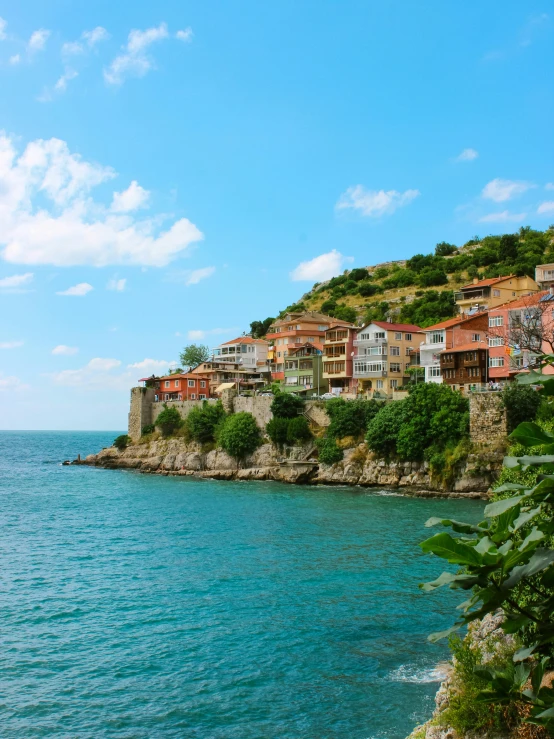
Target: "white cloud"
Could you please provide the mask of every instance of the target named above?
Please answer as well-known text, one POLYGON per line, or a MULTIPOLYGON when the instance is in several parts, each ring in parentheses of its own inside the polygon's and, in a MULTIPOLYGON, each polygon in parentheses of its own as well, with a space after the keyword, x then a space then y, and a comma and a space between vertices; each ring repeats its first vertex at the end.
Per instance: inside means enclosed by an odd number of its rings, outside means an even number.
POLYGON ((39 51, 43 50, 50 35, 50 31, 46 29, 39 29, 32 33, 28 43, 27 48, 30 53, 39 51))
POLYGON ((509 210, 505 210, 501 212, 488 214, 480 218, 479 217, 479 222, 485 223, 492 222, 504 223, 509 222, 518 222, 523 221, 526 217, 528 213, 524 213, 512 214, 509 210))
POLYGON ((0 391, 19 392, 28 390, 30 386, 22 382, 19 377, 13 376, 7 376, 0 373, 0 391))
POLYGON ((147 53, 148 48, 155 42, 166 39, 169 35, 166 23, 162 23, 157 27, 153 27, 143 31, 135 29, 129 33, 127 44, 122 49, 122 54, 118 55, 104 72, 104 79, 109 84, 118 85, 123 83, 127 77, 142 77, 155 66, 154 60, 147 53))
POLYGON ((57 81, 55 85, 55 90, 60 91, 65 91, 67 87, 67 82, 77 77, 79 73, 73 69, 67 68, 64 73, 57 81))
POLYGON ((469 148, 465 148, 454 160, 458 162, 470 161, 474 160, 478 158, 479 154, 475 149, 469 148))
MULTIPOLYGON (((235 333, 240 330, 236 327, 229 328, 217 328, 205 330, 195 329, 197 330, 189 330, 187 333, 187 339, 194 341, 202 340, 209 336, 214 335, 231 334, 235 333)), ((178 331, 176 335, 181 335, 178 331)))
POLYGON ((14 66, 20 63, 21 59, 21 58, 20 54, 15 54, 10 57, 9 58, 9 64, 13 66, 14 66))
POLYGON ((0 349, 9 349, 18 348, 24 345, 23 341, 19 340, 19 341, 0 342, 0 349))
POLYGON ((533 183, 522 181, 514 181, 497 178, 490 182, 483 188, 482 195, 483 198, 492 200, 495 202, 503 202, 511 199, 525 192, 535 186, 533 183))
POLYGON ((356 185, 347 189, 340 197, 335 207, 337 210, 350 209, 358 211, 364 216, 373 217, 379 217, 387 214, 391 214, 399 208, 408 204, 421 194, 419 191, 414 189, 409 189, 402 193, 395 190, 383 191, 385 190, 374 191, 365 189, 362 185, 356 185))
POLYGON ((98 26, 93 29, 89 31, 84 31, 81 37, 87 44, 91 48, 92 48, 102 41, 108 40, 110 38, 110 34, 108 32, 103 26, 98 26))
POLYGON ((62 46, 61 51, 62 55, 66 56, 70 56, 77 55, 84 53, 84 48, 82 44, 76 40, 72 42, 65 42, 62 46))
POLYGON ((94 289, 89 283, 83 282, 85 283, 80 283, 65 290, 57 292, 56 294, 66 296, 83 296, 85 295, 94 289))
POLYGON ((291 280, 296 281, 309 281, 316 282, 326 280, 342 272, 345 263, 353 261, 353 257, 346 257, 335 249, 331 251, 318 256, 310 260, 302 262, 290 273, 291 280))
POLYGON ((128 369, 133 370, 137 370, 146 375, 165 373, 173 363, 165 360, 157 360, 149 358, 145 358, 144 360, 127 365, 128 369))
POLYGON ((185 29, 177 31, 175 35, 177 39, 186 42, 191 42, 193 35, 192 27, 188 27, 185 29))
POLYGON ((550 182, 546 184, 545 187, 546 190, 554 190, 554 183, 550 183, 550 182))
POLYGON ((9 289, 16 289, 27 285, 32 281, 34 277, 33 273, 27 272, 27 273, 15 275, 7 277, 0 279, 0 288, 9 289))
POLYGON ((539 205, 537 209, 537 214, 542 215, 547 215, 554 214, 554 201, 546 201, 539 205))
POLYGON ((110 279, 107 285, 106 289, 114 291, 117 291, 121 292, 125 290, 126 284, 126 278, 119 279, 110 279))
POLYGON ((177 220, 166 231, 160 231, 160 217, 138 219, 132 216, 110 212, 107 207, 88 196, 92 189, 116 176, 113 169, 85 161, 79 156, 70 152, 66 142, 56 139, 31 141, 19 157, 11 139, 0 132, 0 245, 5 245, 2 255, 7 262, 19 264, 52 264, 58 266, 83 265, 104 266, 112 264, 130 264, 152 266, 164 266, 177 256, 181 256, 194 243, 204 238, 199 229, 185 217, 177 220))
POLYGON ((87 366, 93 370, 102 371, 108 371, 117 367, 121 365, 121 361, 116 359, 108 358, 95 358, 89 361, 87 366))
POLYGON ((533 42, 536 36, 544 25, 547 24, 550 19, 548 13, 542 13, 531 16, 528 21, 522 32, 521 36, 520 45, 524 47, 530 46, 533 42))
POLYGON ((139 185, 137 181, 133 180, 128 188, 121 192, 114 192, 111 211, 121 213, 130 212, 145 207, 149 199, 150 193, 139 185))
POLYGON ((70 356, 75 354, 80 350, 76 347, 72 347, 65 345, 58 345, 52 349, 51 354, 53 355, 70 356))
POLYGON ((0 40, 4 40, 7 38, 6 29, 7 25, 7 21, 1 17, 0 18, 0 40))
POLYGON ((213 265, 209 267, 201 268, 194 270, 190 271, 185 281, 186 286, 197 284, 202 280, 207 278, 211 276, 215 273, 216 269, 213 265))
POLYGON ((140 377, 166 373, 170 367, 175 366, 175 362, 170 362, 148 358, 128 365, 124 370, 116 371, 122 364, 120 360, 109 358, 94 358, 83 367, 73 370, 64 370, 51 375, 52 381, 58 385, 86 390, 125 390, 135 385, 140 377))

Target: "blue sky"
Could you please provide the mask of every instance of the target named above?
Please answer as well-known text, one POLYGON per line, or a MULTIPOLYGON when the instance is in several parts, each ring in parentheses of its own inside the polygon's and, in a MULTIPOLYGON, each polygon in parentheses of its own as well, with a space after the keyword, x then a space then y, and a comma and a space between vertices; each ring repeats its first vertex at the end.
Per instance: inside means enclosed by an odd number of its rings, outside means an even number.
POLYGON ((275 3, 178 1, 73 3, 66 0, 0 2, 0 367, 0 429, 125 429, 129 387, 142 375, 164 369, 190 337, 213 346, 295 301, 316 281, 348 268, 431 251, 439 240, 462 243, 473 235, 511 231, 524 224, 543 229, 554 221, 554 10, 551 2, 378 2, 370 0, 281 0, 275 3))

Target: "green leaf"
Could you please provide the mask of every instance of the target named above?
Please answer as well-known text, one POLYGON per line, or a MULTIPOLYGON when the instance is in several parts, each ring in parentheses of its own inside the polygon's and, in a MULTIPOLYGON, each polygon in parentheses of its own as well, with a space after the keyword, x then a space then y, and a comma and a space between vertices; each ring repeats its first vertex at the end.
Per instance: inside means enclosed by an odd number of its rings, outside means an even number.
POLYGON ((519 460, 515 457, 511 456, 505 456, 503 460, 503 466, 508 469, 512 469, 520 466, 519 460))
POLYGON ((527 447, 540 446, 546 444, 550 444, 554 443, 554 435, 544 430, 534 422, 524 422, 519 424, 517 428, 509 435, 509 439, 517 442, 527 447))
POLYGON ((462 624, 457 624, 443 631, 433 633, 428 636, 428 641, 434 643, 440 640, 449 636, 453 633, 457 631, 461 628, 462 624))
POLYGON ((518 463, 518 464, 531 466, 532 465, 537 465, 550 464, 554 463, 554 455, 526 455, 516 458, 518 463))
POLYGON ((470 589, 480 581, 479 575, 456 574, 444 572, 435 581, 423 584, 418 586, 426 592, 430 592, 437 588, 447 584, 453 589, 470 589))
POLYGON ((545 538, 545 534, 535 526, 532 530, 527 536, 519 547, 519 551, 523 552, 527 550, 530 545, 542 540, 545 538))
POLYGON ((531 645, 533 646, 520 649, 514 653, 513 658, 513 662, 520 662, 525 660, 529 658, 534 652, 538 644, 531 645))
POLYGON ((540 384, 545 381, 545 377, 540 373, 533 371, 526 373, 518 374, 516 377, 517 383, 521 385, 540 384))
POLYGON ((449 519, 442 519, 438 517, 432 517, 425 522, 425 527, 432 527, 439 524, 452 527, 455 532, 468 534, 475 533, 481 533, 484 529, 479 526, 449 519))
POLYGON ((485 507, 485 515, 490 518, 498 516, 502 514, 520 503, 524 496, 517 496, 500 500, 490 504, 485 507))
POLYGON ((554 561, 554 550, 541 548, 536 550, 527 564, 515 567, 510 576, 502 585, 502 589, 509 589, 513 587, 525 577, 530 577, 548 568, 554 561))
POLYGON ((539 514, 542 510, 542 506, 539 505, 535 508, 531 509, 520 514, 515 520, 511 529, 514 532, 518 531, 520 528, 529 522, 539 514))
POLYGON ((529 489, 528 485, 517 483, 506 483, 494 489, 495 493, 503 492, 520 490, 529 489))
POLYGON ((538 718, 542 719, 549 718, 553 718, 554 720, 554 707, 550 708, 549 708, 541 713, 537 714, 534 718, 538 718))
POLYGON ((478 552, 472 547, 462 543, 452 537, 446 533, 440 533, 419 544, 421 548, 424 552, 430 552, 440 557, 445 559, 452 564, 469 565, 481 565, 482 559, 478 552))

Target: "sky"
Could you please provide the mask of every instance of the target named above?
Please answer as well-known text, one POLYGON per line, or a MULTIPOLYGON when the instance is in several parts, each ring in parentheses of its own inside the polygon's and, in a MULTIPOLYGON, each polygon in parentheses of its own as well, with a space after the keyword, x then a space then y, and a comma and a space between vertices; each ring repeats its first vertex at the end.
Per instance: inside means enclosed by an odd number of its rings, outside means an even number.
POLYGON ((440 240, 460 245, 473 236, 516 231, 522 224, 542 229, 554 222, 554 4, 548 0, 469 2, 374 0, 281 0, 277 2, 178 0, 79 3, 68 0, 0 0, 0 429, 125 430, 130 387, 147 374, 165 372, 190 340, 214 347, 299 299, 316 282, 351 268, 431 252, 440 240))

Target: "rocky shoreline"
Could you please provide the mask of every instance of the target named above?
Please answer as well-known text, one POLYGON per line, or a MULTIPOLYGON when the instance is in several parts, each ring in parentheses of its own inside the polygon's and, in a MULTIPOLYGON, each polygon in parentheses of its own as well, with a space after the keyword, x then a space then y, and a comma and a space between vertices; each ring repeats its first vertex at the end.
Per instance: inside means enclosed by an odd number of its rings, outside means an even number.
POLYGON ((374 487, 397 490, 403 494, 425 497, 446 497, 487 498, 491 486, 497 478, 502 465, 502 453, 470 454, 465 461, 457 466, 453 480, 450 486, 434 478, 427 462, 410 462, 392 461, 376 458, 363 443, 344 450, 344 460, 333 465, 326 465, 313 458, 309 447, 289 449, 287 459, 271 444, 264 444, 240 465, 221 449, 203 450, 201 445, 178 438, 172 438, 132 444, 122 451, 109 447, 76 463, 112 469, 126 469, 153 474, 181 476, 192 476, 222 480, 271 480, 291 484, 340 485, 374 487))

